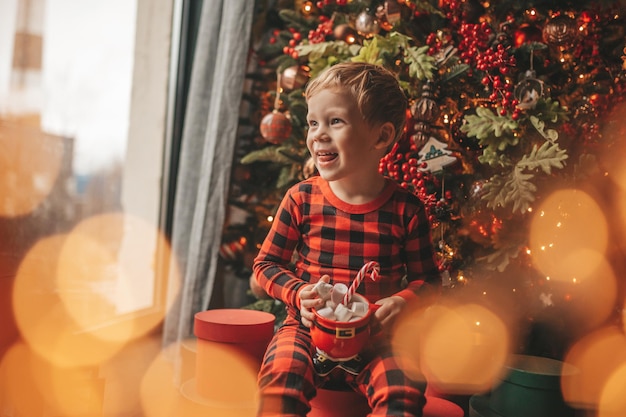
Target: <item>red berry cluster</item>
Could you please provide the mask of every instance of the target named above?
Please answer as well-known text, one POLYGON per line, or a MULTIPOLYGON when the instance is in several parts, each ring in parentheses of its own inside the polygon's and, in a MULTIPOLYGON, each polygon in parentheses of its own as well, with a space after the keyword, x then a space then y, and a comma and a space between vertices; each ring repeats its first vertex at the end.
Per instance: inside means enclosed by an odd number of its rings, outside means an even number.
POLYGON ((316 29, 309 31, 308 39, 311 44, 320 43, 326 41, 327 36, 333 34, 333 20, 326 16, 322 15, 319 18, 320 23, 316 29))
MULTIPOLYGON (((445 199, 437 197, 436 193, 429 190, 438 190, 440 186, 440 181, 428 171, 422 170, 426 166, 421 166, 417 157, 418 153, 418 147, 412 140, 408 150, 401 149, 400 143, 396 143, 391 151, 382 158, 379 164, 379 172, 398 182, 400 186, 414 193, 425 205, 431 224, 435 224, 437 219, 435 214, 439 208, 446 204, 445 199)), ((452 194, 447 192, 444 197, 449 200, 452 198, 452 194)))
POLYGON ((491 89, 490 100, 499 106, 501 115, 505 115, 510 111, 514 119, 520 118, 520 110, 516 107, 518 102, 513 95, 514 85, 505 78, 516 65, 515 57, 511 55, 503 43, 490 44, 494 30, 485 22, 478 24, 463 23, 460 27, 460 41, 458 47, 462 61, 485 74, 481 81, 485 87, 491 89))
POLYGON ((426 43, 429 47, 428 54, 432 56, 437 54, 443 47, 451 42, 451 36, 448 35, 445 39, 441 39, 436 33, 432 32, 426 37, 426 43))
POLYGON ((295 48, 301 41, 302 37, 301 33, 297 31, 293 28, 288 28, 289 32, 291 33, 292 37, 288 42, 288 44, 283 47, 283 53, 290 56, 294 59, 298 59, 298 53, 295 48))

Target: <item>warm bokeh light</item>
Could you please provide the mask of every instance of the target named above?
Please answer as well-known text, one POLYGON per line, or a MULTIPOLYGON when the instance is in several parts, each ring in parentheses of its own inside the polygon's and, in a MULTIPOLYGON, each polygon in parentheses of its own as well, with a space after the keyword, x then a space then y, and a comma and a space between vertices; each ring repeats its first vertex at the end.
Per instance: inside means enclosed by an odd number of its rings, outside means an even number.
MULTIPOLYGON (((88 332, 73 319, 65 308, 58 292, 55 273, 57 269, 59 255, 67 237, 60 235, 43 239, 37 242, 25 256, 16 274, 13 290, 13 302, 16 321, 21 334, 32 349, 52 363, 58 366, 80 366, 100 363, 111 356, 122 347, 123 340, 105 341, 88 332)), ((127 328, 123 324, 123 331, 128 333, 127 328)))
POLYGON ((37 416, 44 415, 45 411, 49 408, 43 394, 37 388, 35 377, 31 371, 31 363, 33 355, 26 344, 22 343, 16 343, 5 353, 0 364, 0 403, 4 409, 13 410, 16 416, 37 416))
MULTIPOLYGON (((626 364, 626 338, 623 332, 615 327, 607 327, 590 333, 575 343, 567 353, 564 360, 579 369, 579 373, 563 379, 561 384, 564 398, 567 402, 578 408, 596 409, 600 403, 603 390, 608 387, 607 396, 611 395, 613 387, 607 384, 615 370, 626 364)), ((623 383, 621 387, 623 392, 623 383)))
MULTIPOLYGON (((106 396, 102 416, 108 416, 141 415, 140 390, 140 384, 147 369, 162 349, 162 343, 160 335, 156 335, 149 337, 144 337, 128 344, 107 362, 99 366, 97 376, 99 381, 106 381, 106 396)), ((183 359, 183 363, 187 369, 193 367, 193 357, 183 359)))
POLYGON ((58 178, 62 160, 65 150, 62 138, 43 133, 39 128, 38 119, 30 120, 25 118, 18 120, 12 120, 0 119, 0 184, 0 217, 15 217, 31 213, 50 193, 58 178))
MULTIPOLYGON (((139 218, 123 213, 108 213, 86 219, 73 228, 65 240, 60 255, 57 271, 57 291, 68 312, 80 326, 89 331, 102 327, 93 333, 106 340, 121 341, 137 338, 148 332, 162 320, 166 307, 163 300, 155 300, 155 294, 164 294, 163 283, 156 280, 166 276, 170 271, 158 270, 157 248, 161 248, 163 257, 169 260, 169 248, 165 239, 155 228, 139 218), (120 319, 124 314, 142 308, 151 308, 155 303, 158 308, 136 320, 124 319, 124 324, 101 326, 120 319)), ((173 272, 170 279, 178 281, 177 275, 173 272)))
POLYGON ((592 251, 582 250, 572 254, 564 264, 568 274, 576 278, 576 282, 566 283, 560 283, 569 297, 570 306, 567 310, 574 322, 578 324, 579 329, 591 329, 605 322, 613 312, 617 301, 618 287, 617 278, 612 267, 604 256, 592 251))
POLYGON ((424 311, 402 319, 398 325, 393 337, 394 349, 400 355, 403 365, 412 376, 425 379, 434 390, 449 393, 467 394, 488 391, 501 375, 510 347, 510 337, 503 321, 490 310, 477 304, 462 304, 454 307, 435 305, 424 311))
POLYGON ((626 364, 621 364, 612 374, 607 381, 605 386, 601 393, 598 410, 597 417, 621 417, 626 416, 626 397, 624 394, 624 387, 626 387, 626 364))
POLYGON ((171 346, 158 355, 148 369, 141 383, 141 401, 145 417, 168 417, 173 416, 194 417, 198 416, 251 417, 255 416, 258 403, 256 380, 258 364, 234 350, 225 343, 212 343, 204 346, 204 354, 208 355, 204 360, 200 359, 197 364, 195 377, 185 380, 178 379, 181 364, 176 355, 178 348, 171 346), (208 388, 197 389, 200 383, 207 384, 208 388), (198 391, 208 391, 201 396, 198 391))
POLYGON ((0 402, 5 410, 14 410, 16 416, 41 416, 45 415, 56 416, 97 416, 102 415, 104 396, 104 381, 98 377, 96 369, 83 367, 62 367, 56 366, 46 361, 29 348, 26 344, 19 342, 12 346, 3 359, 0 369, 0 402))
MULTIPOLYGON (((616 191, 615 196, 616 202, 614 211, 615 215, 614 214, 615 221, 614 225, 617 229, 616 236, 624 236, 626 233, 626 188, 623 189, 616 191)), ((614 242, 621 246, 623 251, 626 247, 626 243, 622 242, 614 242)))
POLYGON ((571 262, 577 259, 577 266, 585 265, 587 270, 594 269, 596 265, 590 265, 589 261, 601 258, 585 259, 578 259, 582 251, 586 253, 594 252, 604 254, 608 244, 608 230, 607 221, 600 207, 589 195, 582 191, 573 189, 555 191, 541 205, 535 212, 532 220, 529 241, 534 265, 540 272, 554 280, 569 282, 576 277, 576 270, 571 268, 571 262))
POLYGON ((157 262, 157 246, 162 252, 163 259, 169 259, 169 250, 164 238, 145 223, 132 217, 117 213, 93 217, 82 222, 68 234, 45 238, 36 243, 22 260, 16 276, 13 291, 13 306, 19 330, 29 345, 49 361, 59 366, 81 366, 99 364, 113 355, 127 343, 147 334, 161 322, 167 307, 165 300, 165 283, 161 281, 170 273, 171 288, 178 288, 179 279, 177 269, 157 262), (139 304, 135 311, 128 308, 141 290, 133 280, 155 288, 147 303, 139 304), (139 275, 142 270, 148 275, 139 275))
POLYGON ((183 415, 177 412, 180 408, 180 394, 176 385, 177 380, 176 375, 179 362, 177 355, 178 347, 171 344, 168 348, 162 351, 156 356, 147 369, 140 383, 140 401, 143 411, 142 415, 146 417, 165 417, 183 415))

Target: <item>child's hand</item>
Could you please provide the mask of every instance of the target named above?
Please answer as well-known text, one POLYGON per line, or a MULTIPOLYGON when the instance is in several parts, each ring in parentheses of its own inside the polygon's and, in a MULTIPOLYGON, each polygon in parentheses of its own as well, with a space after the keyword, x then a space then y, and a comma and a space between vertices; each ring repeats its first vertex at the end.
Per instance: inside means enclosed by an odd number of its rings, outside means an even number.
MULTIPOLYGON (((317 293, 314 289, 315 284, 310 284, 302 288, 299 294, 301 302, 301 306, 300 311, 302 324, 309 328, 312 326, 314 318, 313 308, 317 308, 322 307, 324 303, 317 293)), ((327 275, 323 275, 320 280, 328 283, 331 278, 327 275)))
POLYGON ((380 323, 382 327, 386 327, 390 326, 395 319, 398 314, 402 311, 406 304, 406 300, 399 296, 390 296, 392 297, 383 298, 374 303, 381 306, 375 311, 374 316, 379 323, 380 323))

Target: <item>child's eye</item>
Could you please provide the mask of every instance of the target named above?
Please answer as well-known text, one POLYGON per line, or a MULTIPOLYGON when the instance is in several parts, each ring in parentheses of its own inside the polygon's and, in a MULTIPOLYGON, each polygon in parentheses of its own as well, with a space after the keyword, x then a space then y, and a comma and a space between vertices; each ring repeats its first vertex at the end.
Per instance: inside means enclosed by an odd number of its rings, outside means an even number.
POLYGON ((317 126, 317 122, 313 120, 309 120, 308 122, 308 126, 310 127, 314 127, 317 126))
POLYGON ((332 118, 331 120, 331 124, 336 124, 341 123, 341 119, 337 118, 332 118))

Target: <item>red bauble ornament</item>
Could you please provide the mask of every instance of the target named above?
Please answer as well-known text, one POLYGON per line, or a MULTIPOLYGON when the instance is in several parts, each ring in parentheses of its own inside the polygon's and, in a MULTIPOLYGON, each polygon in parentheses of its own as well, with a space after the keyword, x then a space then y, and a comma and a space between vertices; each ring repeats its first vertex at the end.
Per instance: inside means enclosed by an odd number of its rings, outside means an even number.
POLYGON ((263 117, 260 124, 260 133, 264 139, 273 144, 281 144, 291 136, 292 126, 290 119, 285 114, 278 111, 277 109, 263 117))
POLYGON ((537 26, 533 24, 524 23, 515 31, 513 39, 514 46, 517 48, 521 47, 522 45, 534 42, 543 42, 543 36, 542 29, 537 26))

